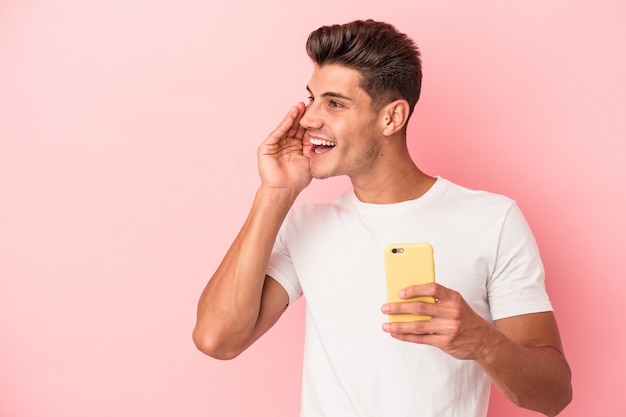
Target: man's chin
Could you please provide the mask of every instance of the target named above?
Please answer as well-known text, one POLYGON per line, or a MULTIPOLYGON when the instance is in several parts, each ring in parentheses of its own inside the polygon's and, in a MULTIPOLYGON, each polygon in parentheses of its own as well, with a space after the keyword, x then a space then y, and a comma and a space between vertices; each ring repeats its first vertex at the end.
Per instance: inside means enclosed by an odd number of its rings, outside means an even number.
POLYGON ((325 164, 318 160, 311 160, 309 167, 310 173, 312 177, 319 180, 321 179, 325 179, 341 175, 338 171, 337 167, 332 164, 327 163, 325 164))
POLYGON ((320 175, 312 174, 312 177, 317 180, 321 180, 326 179, 330 177, 329 175, 320 175))
POLYGON ((318 180, 326 179, 331 177, 335 176, 333 173, 316 171, 315 170, 311 170, 310 173, 312 177, 318 180))

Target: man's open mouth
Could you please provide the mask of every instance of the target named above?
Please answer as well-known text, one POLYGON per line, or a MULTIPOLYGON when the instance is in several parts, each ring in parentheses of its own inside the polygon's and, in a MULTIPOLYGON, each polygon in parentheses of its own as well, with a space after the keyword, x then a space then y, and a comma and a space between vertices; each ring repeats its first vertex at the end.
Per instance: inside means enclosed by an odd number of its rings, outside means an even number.
POLYGON ((321 154, 327 152, 336 146, 336 142, 329 141, 324 139, 310 138, 310 142, 312 146, 312 152, 316 154, 321 154))

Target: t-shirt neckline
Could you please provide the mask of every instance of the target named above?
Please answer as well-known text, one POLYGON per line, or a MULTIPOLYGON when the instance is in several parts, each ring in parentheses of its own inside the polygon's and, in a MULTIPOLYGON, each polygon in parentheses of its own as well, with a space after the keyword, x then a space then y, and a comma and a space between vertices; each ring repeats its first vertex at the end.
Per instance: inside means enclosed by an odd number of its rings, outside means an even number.
POLYGON ((364 214, 394 214, 404 212, 426 204, 430 201, 445 188, 447 180, 439 176, 435 176, 436 180, 433 184, 424 194, 417 198, 396 203, 385 204, 367 203, 360 201, 356 195, 353 188, 350 189, 350 199, 358 211, 364 214))

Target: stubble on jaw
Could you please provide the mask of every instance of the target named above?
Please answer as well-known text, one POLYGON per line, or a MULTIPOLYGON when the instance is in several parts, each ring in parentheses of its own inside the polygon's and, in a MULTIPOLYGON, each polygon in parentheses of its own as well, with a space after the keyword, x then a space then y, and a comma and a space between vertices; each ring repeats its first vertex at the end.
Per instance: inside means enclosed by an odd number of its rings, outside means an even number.
MULTIPOLYGON (((366 146, 359 154, 355 156, 352 162, 347 164, 345 160, 340 161, 334 166, 325 171, 318 171, 313 168, 314 162, 310 161, 310 173, 314 179, 325 179, 337 176, 346 175, 350 175, 356 171, 368 165, 378 157, 379 147, 378 149, 376 138, 369 136, 362 139, 366 141, 366 146)), ((339 151, 338 149, 334 149, 329 152, 334 152, 339 151)), ((341 145, 338 144, 337 147, 341 145)))

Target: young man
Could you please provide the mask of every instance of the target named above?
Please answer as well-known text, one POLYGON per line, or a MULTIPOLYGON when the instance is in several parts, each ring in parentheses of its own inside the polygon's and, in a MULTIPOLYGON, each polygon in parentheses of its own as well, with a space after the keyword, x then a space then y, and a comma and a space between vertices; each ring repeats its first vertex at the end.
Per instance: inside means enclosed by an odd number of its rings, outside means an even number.
POLYGON ((237 356, 268 330, 295 299, 304 294, 307 302, 302 417, 371 416, 486 416, 491 380, 514 403, 553 417, 571 401, 570 370, 565 360, 555 319, 543 283, 543 269, 534 238, 516 204, 506 197, 460 187, 444 179, 425 175, 410 158, 406 141, 407 122, 419 97, 421 78, 419 53, 413 41, 390 25, 369 20, 320 28, 309 36, 306 50, 316 65, 309 83, 310 103, 296 105, 257 150, 261 183, 245 224, 201 296, 193 339, 201 351, 223 360, 237 356), (383 249, 388 243, 429 242, 434 247, 437 283, 404 288, 399 297, 432 296, 437 302, 386 303, 383 249), (353 188, 328 204, 292 204, 311 179, 349 175, 353 188), (403 313, 432 316, 429 321, 389 323, 384 316, 403 313))

